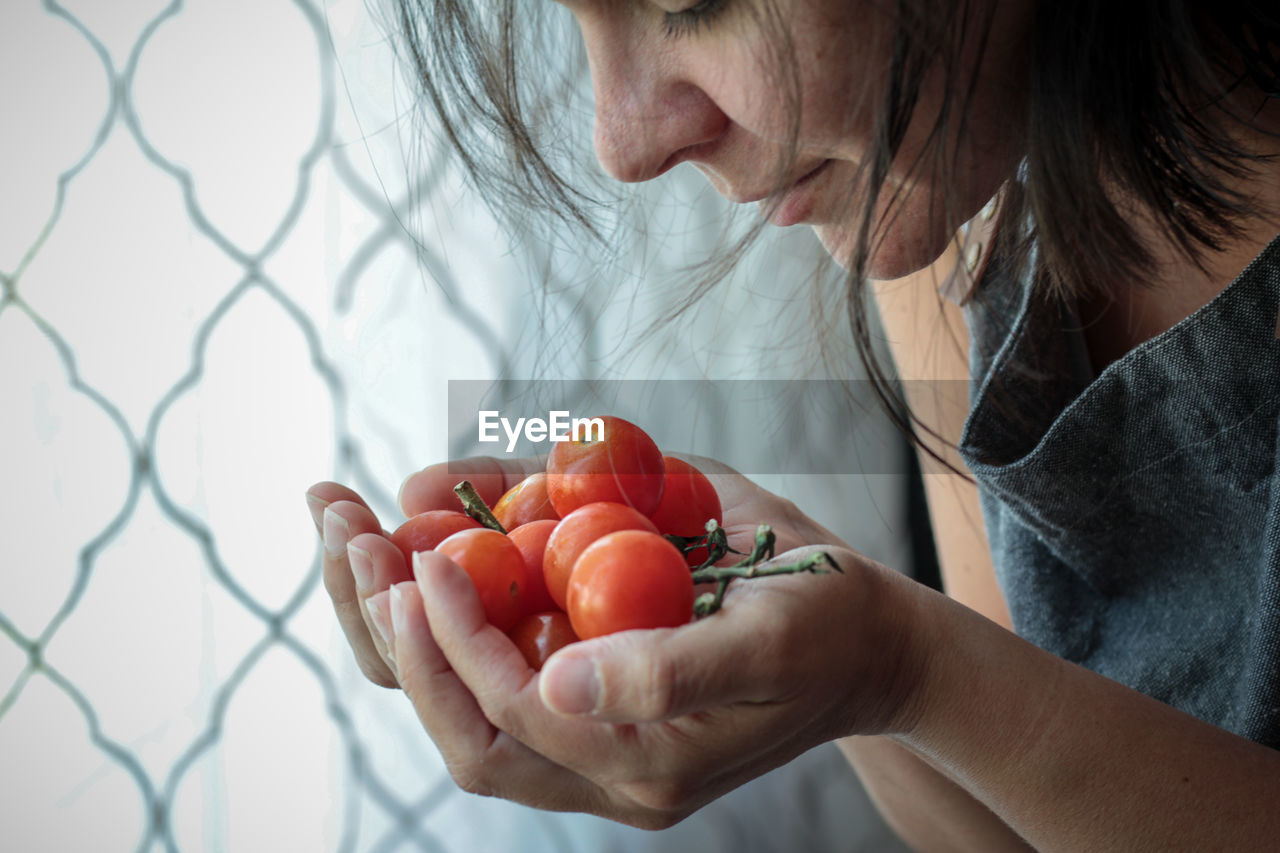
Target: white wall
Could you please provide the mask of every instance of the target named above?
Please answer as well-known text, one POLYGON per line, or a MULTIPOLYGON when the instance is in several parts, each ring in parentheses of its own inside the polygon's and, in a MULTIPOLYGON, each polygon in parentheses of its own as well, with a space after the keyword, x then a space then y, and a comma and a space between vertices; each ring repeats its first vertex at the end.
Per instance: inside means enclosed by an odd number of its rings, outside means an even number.
MULTIPOLYGON (((819 250, 806 232, 779 234, 698 310, 639 347, 626 342, 674 297, 678 269, 726 209, 696 174, 679 172, 645 190, 636 216, 662 238, 622 249, 620 263, 586 290, 571 236, 557 254, 507 240, 451 171, 405 222, 446 265, 455 302, 421 268, 387 201, 404 206, 411 170, 437 155, 406 157, 416 137, 385 41, 359 1, 201 0, 179 4, 122 0, 110 3, 5 3, 0 9, 0 116, 6 128, 0 167, 0 435, 1 531, 7 546, 0 583, 0 847, 17 850, 718 850, 880 850, 889 842, 833 748, 822 749, 714 804, 668 833, 644 834, 580 815, 549 815, 456 792, 406 702, 359 677, 319 584, 316 541, 301 495, 314 480, 339 479, 361 488, 394 526, 392 499, 402 477, 445 453, 443 402, 447 379, 496 377, 505 357, 512 376, 540 355, 546 376, 792 378, 817 375, 802 336, 811 318, 801 293, 819 250), (530 254, 562 270, 545 310, 538 310, 530 254), (582 298, 592 309, 577 329, 556 319, 582 298), (691 345, 690 329, 712 337, 691 345)), ((901 476, 772 477, 767 480, 874 558, 903 566, 901 476)), ((832 446, 851 436, 833 427, 832 446)))

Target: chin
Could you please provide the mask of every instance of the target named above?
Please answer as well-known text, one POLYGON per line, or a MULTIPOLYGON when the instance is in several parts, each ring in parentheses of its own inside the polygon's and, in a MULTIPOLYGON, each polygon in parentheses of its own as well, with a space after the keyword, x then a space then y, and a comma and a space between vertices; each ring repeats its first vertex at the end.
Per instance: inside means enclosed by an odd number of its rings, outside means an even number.
MULTIPOLYGON (((946 250, 950 237, 942 226, 920 233, 908 228, 897 228, 874 245, 866 265, 866 277, 877 280, 892 280, 904 277, 932 265, 946 250)), ((856 237, 856 230, 835 225, 814 225, 813 230, 833 260, 846 270, 852 269, 856 237)))

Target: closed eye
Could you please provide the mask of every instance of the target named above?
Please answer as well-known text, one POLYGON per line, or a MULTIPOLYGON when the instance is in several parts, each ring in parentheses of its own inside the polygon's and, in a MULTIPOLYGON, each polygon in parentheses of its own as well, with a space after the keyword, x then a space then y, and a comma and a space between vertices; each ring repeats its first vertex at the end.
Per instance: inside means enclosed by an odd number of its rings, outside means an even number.
POLYGON ((666 36, 673 38, 697 34, 700 29, 710 26, 714 19, 727 5, 728 0, 701 0, 695 4, 679 12, 665 12, 664 17, 666 36))

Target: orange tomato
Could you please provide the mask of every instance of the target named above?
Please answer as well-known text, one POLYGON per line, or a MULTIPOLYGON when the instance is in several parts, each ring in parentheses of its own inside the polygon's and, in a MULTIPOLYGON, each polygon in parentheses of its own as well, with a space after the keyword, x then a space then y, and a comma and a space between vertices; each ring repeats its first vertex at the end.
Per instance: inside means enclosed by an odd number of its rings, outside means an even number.
MULTIPOLYGON (((721 504, 716 491, 709 479, 693 465, 675 457, 664 457, 665 477, 664 491, 658 506, 650 516, 659 533, 688 537, 704 535, 707 520, 723 521, 721 504)), ((703 547, 686 553, 686 562, 691 567, 698 566, 707 559, 707 549, 703 547)))
POLYGON ((569 578, 574 565, 580 554, 594 541, 607 534, 622 530, 643 530, 657 534, 657 529, 649 519, 633 508, 612 502, 597 502, 575 509, 556 525, 549 538, 543 563, 543 572, 548 592, 560 610, 566 609, 569 578))
POLYGON ((507 491, 493 508, 492 512, 505 529, 510 531, 534 521, 547 519, 558 520, 560 516, 551 503, 547 493, 545 472, 538 472, 527 477, 507 491))
POLYGON ((694 593, 692 575, 680 551, 660 535, 646 531, 626 530, 605 535, 586 548, 576 562, 569 581, 567 611, 571 625, 577 636, 584 640, 620 631, 680 626, 692 620, 694 593))
POLYGON ((525 580, 525 564, 519 548, 508 536, 488 528, 480 527, 457 532, 441 542, 435 550, 453 560, 468 574, 476 588, 483 606, 487 620, 505 633, 512 628, 523 614, 521 587, 525 580))
POLYGON ((411 517, 393 532, 390 537, 391 541, 398 546, 405 558, 407 567, 412 570, 412 556, 415 551, 428 551, 433 550, 448 537, 462 530, 480 528, 480 524, 462 512, 447 510, 432 510, 411 517))
POLYGON ((514 626, 508 635, 520 651, 532 669, 540 670, 550 656, 559 649, 579 640, 573 630, 568 615, 558 610, 527 615, 514 626))
POLYGON ((603 439, 590 432, 580 435, 578 441, 555 442, 548 457, 546 489, 553 506, 562 518, 586 504, 609 501, 629 506, 646 516, 658 506, 664 484, 662 455, 654 441, 636 425, 617 417, 604 416, 603 439))
POLYGON ((522 585, 524 604, 524 612, 530 614, 558 609, 549 593, 544 576, 544 559, 547 543, 558 521, 545 519, 527 523, 511 530, 508 536, 521 552, 526 571, 525 581, 522 585))

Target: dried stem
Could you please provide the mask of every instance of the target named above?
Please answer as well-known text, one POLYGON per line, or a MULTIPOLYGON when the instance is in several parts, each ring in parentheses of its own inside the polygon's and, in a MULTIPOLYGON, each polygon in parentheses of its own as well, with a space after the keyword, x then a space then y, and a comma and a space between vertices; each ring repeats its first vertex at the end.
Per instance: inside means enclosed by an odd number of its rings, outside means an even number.
POLYGON ((461 501, 466 514, 484 526, 504 534, 508 533, 469 481, 465 480, 455 486, 454 490, 461 501))

